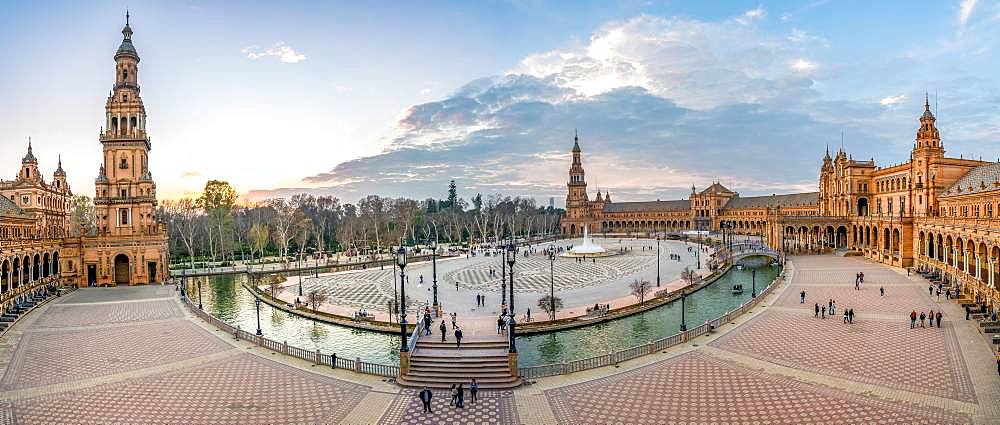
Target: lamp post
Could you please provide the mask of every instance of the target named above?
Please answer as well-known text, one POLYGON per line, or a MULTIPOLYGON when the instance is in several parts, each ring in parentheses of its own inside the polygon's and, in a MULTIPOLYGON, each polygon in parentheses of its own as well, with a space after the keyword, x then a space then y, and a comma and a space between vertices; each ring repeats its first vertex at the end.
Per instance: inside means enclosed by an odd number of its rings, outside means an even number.
POLYGON ((400 352, 408 352, 406 325, 405 290, 405 279, 406 253, 405 248, 400 246, 396 254, 396 263, 400 270, 400 300, 399 304, 400 314, 400 333, 401 341, 400 352))
MULTIPOLYGON (((506 297, 506 271, 507 253, 505 249, 501 250, 503 254, 501 262, 502 271, 501 284, 501 306, 505 305, 507 304, 506 297)), ((498 238, 498 243, 500 242, 498 238)))
POLYGON ((201 282, 200 280, 197 280, 197 286, 198 290, 199 302, 198 306, 199 310, 203 309, 202 299, 201 282))
POLYGON ((435 239, 432 249, 432 287, 433 305, 435 313, 436 314, 439 303, 438 302, 438 290, 436 276, 436 260, 437 246, 437 242, 435 239))
POLYGON ((514 274, 513 269, 515 262, 517 252, 515 243, 512 241, 507 248, 507 260, 510 271, 510 307, 509 336, 510 340, 509 345, 509 353, 517 353, 515 342, 515 316, 516 318, 514 302, 514 274))
POLYGON ((552 319, 555 320, 555 313, 554 290, 554 262, 556 258, 556 254, 554 245, 549 247, 550 273, 550 314, 552 319))
POLYGON ((299 296, 303 296, 302 274, 301 265, 302 258, 302 254, 300 251, 298 258, 298 294, 299 296))
MULTIPOLYGON (((257 325, 256 334, 258 337, 263 335, 260 322, 260 307, 261 301, 259 297, 258 298, 255 293, 254 295, 256 314, 257 325)), ((253 277, 251 272, 248 269, 246 272, 247 280, 251 287, 256 289, 257 287, 253 281, 253 277)))
POLYGON ((657 266, 656 287, 660 287, 661 282, 660 269, 660 238, 658 235, 656 239, 657 245, 656 244, 657 258, 657 266))
POLYGON ((681 299, 682 303, 681 310, 681 317, 680 332, 686 332, 686 318, 685 314, 686 310, 686 303, 685 305, 686 297, 686 289, 682 287, 681 292, 681 299))
POLYGON ((756 268, 752 269, 752 298, 755 298, 756 296, 755 282, 756 268))

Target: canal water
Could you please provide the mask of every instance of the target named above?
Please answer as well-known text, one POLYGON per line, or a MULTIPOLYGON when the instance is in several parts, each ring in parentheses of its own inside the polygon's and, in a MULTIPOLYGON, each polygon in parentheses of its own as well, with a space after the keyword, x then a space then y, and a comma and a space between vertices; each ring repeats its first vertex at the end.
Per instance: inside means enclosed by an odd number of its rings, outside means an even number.
MULTIPOLYGON (((676 301, 643 313, 592 326, 546 334, 518 337, 519 365, 525 367, 586 358, 642 344, 677 333, 680 325, 680 302, 676 301)), ((398 364, 399 336, 317 322, 273 309, 265 303, 260 304, 260 325, 265 337, 311 351, 319 349, 324 353, 334 352, 341 357, 385 364, 398 364)), ((750 298, 752 270, 756 270, 757 288, 763 288, 779 274, 781 268, 761 265, 755 268, 733 269, 717 281, 686 298, 686 325, 692 328, 739 306, 750 298), (732 294, 731 287, 736 284, 744 284, 744 293, 739 295, 732 294)), ((192 301, 197 305, 198 295, 195 283, 202 282, 201 297, 205 311, 230 324, 252 332, 256 330, 257 322, 253 296, 242 285, 246 278, 244 274, 189 278, 192 301)))

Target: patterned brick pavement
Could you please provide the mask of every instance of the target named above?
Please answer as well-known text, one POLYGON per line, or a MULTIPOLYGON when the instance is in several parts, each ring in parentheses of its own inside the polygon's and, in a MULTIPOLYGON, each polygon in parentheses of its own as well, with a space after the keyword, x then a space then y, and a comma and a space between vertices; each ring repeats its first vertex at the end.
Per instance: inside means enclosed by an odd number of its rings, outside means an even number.
POLYGON ((771 311, 717 339, 710 345, 781 365, 932 395, 966 401, 973 401, 975 397, 965 363, 957 349, 957 342, 950 324, 940 329, 936 328, 910 329, 908 324, 865 320, 857 320, 851 325, 845 325, 840 318, 818 319, 810 315, 771 311))
POLYGON ((88 424, 129 423, 195 424, 335 423, 339 422, 368 391, 366 387, 324 377, 249 354, 242 354, 237 357, 218 361, 183 371, 101 386, 71 393, 15 401, 14 415, 18 423, 65 423, 88 424))
POLYGON ((507 391, 480 391, 476 403, 471 403, 469 394, 466 388, 464 408, 460 409, 456 407, 450 406, 450 396, 447 390, 432 390, 434 395, 432 399, 432 413, 424 414, 422 404, 417 396, 419 390, 405 390, 399 394, 379 422, 383 424, 468 424, 472 425, 481 424, 520 424, 514 404, 513 392, 507 391))
POLYGON ((766 374, 732 365, 697 352, 693 352, 625 373, 546 391, 547 396, 559 422, 565 424, 629 423, 635 424, 702 423, 781 423, 786 424, 847 423, 922 424, 965 423, 970 419, 935 410, 865 398, 766 374))
POLYGON ((50 327, 67 327, 88 326, 102 324, 160 320, 184 317, 177 303, 169 299, 157 300, 100 304, 95 303, 87 304, 54 304, 50 310, 36 322, 36 326, 43 328, 50 327))
POLYGON ((839 312, 846 308, 854 308, 856 313, 887 313, 908 316, 909 312, 915 309, 919 311, 937 310, 937 304, 926 297, 926 290, 922 290, 914 286, 905 286, 893 285, 886 287, 886 296, 879 296, 879 286, 865 285, 860 291, 854 289, 853 285, 847 286, 827 286, 794 284, 790 286, 775 304, 788 307, 803 308, 811 314, 816 302, 825 307, 830 299, 835 300, 839 312), (806 303, 800 304, 800 293, 804 289, 807 293, 806 303))

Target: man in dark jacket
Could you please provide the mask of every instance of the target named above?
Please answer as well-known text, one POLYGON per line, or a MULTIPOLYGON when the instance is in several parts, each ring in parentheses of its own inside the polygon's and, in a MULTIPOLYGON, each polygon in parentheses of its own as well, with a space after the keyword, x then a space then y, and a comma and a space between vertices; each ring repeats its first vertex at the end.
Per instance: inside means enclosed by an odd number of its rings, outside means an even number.
POLYGON ((431 409, 431 405, 432 395, 431 391, 427 387, 423 387, 422 391, 419 393, 419 397, 422 403, 423 407, 423 413, 433 413, 431 409))

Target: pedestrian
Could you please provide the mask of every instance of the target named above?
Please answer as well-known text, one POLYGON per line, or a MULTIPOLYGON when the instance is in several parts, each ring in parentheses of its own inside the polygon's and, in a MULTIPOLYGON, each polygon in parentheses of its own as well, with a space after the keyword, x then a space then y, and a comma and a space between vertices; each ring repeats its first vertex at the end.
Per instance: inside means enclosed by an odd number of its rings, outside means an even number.
POLYGON ((460 328, 456 328, 454 332, 455 332, 456 344, 456 349, 460 349, 460 347, 462 336, 462 331, 460 328))
POLYGON ((814 317, 819 317, 819 313, 820 309, 818 303, 817 304, 816 302, 815 307, 814 317))
POLYGON ((915 323, 917 318, 917 314, 915 310, 912 310, 910 314, 910 325, 911 329, 914 329, 915 327, 915 323))
POLYGON ((968 305, 965 305, 965 314, 966 312, 965 320, 970 320, 971 309, 970 308, 968 305))
POLYGON ((929 296, 932 296, 933 294, 933 285, 929 285, 928 290, 929 292, 929 296))
POLYGON ((499 315, 501 316, 498 316, 497 325, 497 329, 498 335, 502 334, 503 326, 504 322, 503 315, 499 315))
POLYGON ((924 322, 925 324, 926 314, 923 312, 921 312, 919 316, 920 321, 921 325, 921 329, 925 327, 924 322))
POLYGON ((848 323, 848 310, 845 310, 843 313, 843 323, 846 324, 848 323))
POLYGON ((938 301, 940 301, 941 291, 940 287, 939 287, 936 292, 938 301))
POLYGON ((459 382, 457 390, 457 404, 456 404, 458 408, 464 408, 464 391, 463 384, 459 382))
POLYGON ((459 282, 457 281, 456 280, 455 285, 456 291, 460 290, 459 289, 459 282))
POLYGON ((851 308, 847 310, 848 316, 848 322, 849 324, 853 324, 854 313, 853 308, 851 308))
POLYGON ((880 287, 880 296, 884 296, 885 292, 884 287, 880 287))
POLYGON ((441 333, 441 342, 445 342, 446 340, 447 331, 447 327, 444 320, 442 320, 439 329, 441 333))
POLYGON ((453 329, 457 328, 457 323, 456 325, 457 319, 457 314, 456 312, 452 312, 451 315, 451 319, 452 327, 453 329))
POLYGON ((457 388, 455 384, 451 385, 450 393, 451 397, 450 406, 454 406, 457 404, 458 398, 458 392, 457 388))
POLYGON ((947 288, 945 292, 946 300, 950 300, 951 298, 951 288, 947 288))
POLYGON ((928 317, 929 321, 929 327, 934 327, 934 323, 935 313, 933 310, 930 310, 927 317, 928 317))
POLYGON ((431 332, 430 327, 432 323, 432 320, 429 313, 425 313, 424 316, 424 320, 425 336, 427 335, 431 335, 431 332))
POLYGON ((531 321, 531 313, 530 306, 527 310, 526 315, 528 323, 529 322, 531 321))
POLYGON ((419 399, 421 400, 423 407, 423 413, 434 413, 431 409, 432 393, 429 389, 425 386, 419 394, 419 399))
POLYGON ((806 290, 805 292, 804 290, 800 292, 800 305, 802 302, 803 304, 806 297, 806 290))
POLYGON ((473 405, 476 401, 479 388, 478 384, 475 378, 473 378, 470 385, 469 389, 470 389, 470 401, 473 405))
POLYGON ((864 273, 862 272, 860 272, 860 283, 863 284, 864 282, 864 273))
POLYGON ((939 310, 936 314, 935 318, 937 323, 937 327, 940 328, 941 326, 942 313, 939 310))
POLYGON ((821 307, 821 318, 824 319, 825 319, 826 313, 826 307, 824 306, 825 307, 821 307))

